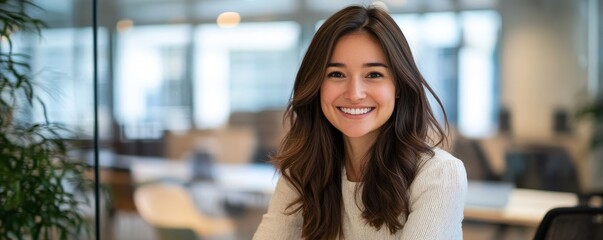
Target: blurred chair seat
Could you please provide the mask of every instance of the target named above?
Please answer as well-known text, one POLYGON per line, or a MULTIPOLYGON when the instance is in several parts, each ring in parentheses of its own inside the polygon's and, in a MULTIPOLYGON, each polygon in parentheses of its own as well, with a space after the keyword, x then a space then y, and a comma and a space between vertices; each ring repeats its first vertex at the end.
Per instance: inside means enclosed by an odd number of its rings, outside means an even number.
POLYGON ((235 235, 235 227, 233 222, 227 218, 217 218, 205 216, 196 206, 189 192, 182 185, 175 183, 157 182, 140 186, 135 191, 134 198, 136 206, 142 218, 157 230, 158 235, 164 239, 186 239, 200 237, 204 239, 233 239, 235 235))

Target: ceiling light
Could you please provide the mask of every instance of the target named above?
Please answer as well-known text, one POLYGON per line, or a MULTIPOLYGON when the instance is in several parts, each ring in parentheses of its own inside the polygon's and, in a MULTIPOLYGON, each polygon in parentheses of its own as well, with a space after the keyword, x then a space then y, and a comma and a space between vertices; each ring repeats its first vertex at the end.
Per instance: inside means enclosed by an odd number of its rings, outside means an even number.
POLYGON ((390 4, 390 5, 399 7, 404 6, 407 2, 407 0, 392 0, 387 2, 391 3, 390 4))
POLYGON ((116 27, 117 32, 124 32, 130 30, 133 26, 134 24, 132 20, 128 19, 124 19, 117 22, 116 27))
POLYGON ((224 13, 219 14, 216 21, 219 27, 224 28, 231 28, 237 26, 240 22, 241 18, 238 12, 224 12, 224 13))
POLYGON ((389 11, 387 6, 384 2, 380 1, 375 1, 371 4, 376 8, 378 8, 384 10, 386 12, 388 12, 389 11))

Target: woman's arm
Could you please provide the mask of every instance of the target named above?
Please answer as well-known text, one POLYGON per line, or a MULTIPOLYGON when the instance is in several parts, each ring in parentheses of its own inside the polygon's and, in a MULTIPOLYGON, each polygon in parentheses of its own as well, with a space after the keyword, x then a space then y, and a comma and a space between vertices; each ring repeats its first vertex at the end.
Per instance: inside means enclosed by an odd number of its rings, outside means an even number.
POLYGON ((269 205, 268 212, 264 214, 261 222, 253 238, 255 240, 289 239, 300 239, 302 227, 303 219, 299 212, 289 215, 285 214, 285 212, 290 212, 291 208, 287 210, 287 206, 299 195, 293 188, 288 181, 287 182, 282 176, 278 181, 276 188, 269 205))
POLYGON ((467 181, 466 172, 462 162, 443 150, 435 149, 436 155, 431 159, 426 161, 419 171, 410 188, 410 212, 402 231, 402 239, 430 239, 434 240, 439 239, 462 239, 462 225, 464 205, 467 188, 467 181))

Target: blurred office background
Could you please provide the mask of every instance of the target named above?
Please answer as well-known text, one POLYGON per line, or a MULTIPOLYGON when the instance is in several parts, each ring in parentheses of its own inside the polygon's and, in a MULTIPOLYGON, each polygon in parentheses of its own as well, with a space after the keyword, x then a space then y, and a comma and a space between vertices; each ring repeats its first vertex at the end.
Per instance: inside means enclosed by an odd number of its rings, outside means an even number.
MULTIPOLYGON (((200 162, 197 168, 210 168, 215 165, 266 165, 267 155, 274 152, 287 127, 282 121, 282 114, 288 101, 296 72, 310 39, 323 20, 338 9, 351 4, 375 4, 388 9, 406 35, 422 73, 443 101, 451 127, 451 152, 464 161, 470 180, 510 182, 516 188, 534 189, 570 193, 603 192, 603 162, 590 143, 594 122, 575 118, 577 111, 602 95, 600 65, 603 53, 600 42, 603 4, 597 0, 386 0, 380 1, 318 0, 98 0, 98 42, 99 133, 101 152, 101 180, 112 189, 110 213, 103 217, 103 239, 159 239, 163 229, 141 214, 133 193, 145 183, 133 174, 133 165, 149 162, 200 162)), ((78 157, 91 163, 93 128, 93 63, 92 1, 88 0, 35 1, 43 10, 34 10, 36 15, 49 23, 39 38, 24 34, 14 45, 29 55, 42 87, 61 93, 48 98, 48 113, 50 120, 66 124, 75 134, 64 137, 78 144, 78 157)), ((212 218, 228 219, 234 222, 236 239, 250 239, 270 197, 255 193, 222 197, 219 188, 209 186, 193 194, 199 212, 212 218)), ((466 218, 465 239, 531 239, 535 226, 466 218)), ((190 178, 178 172, 171 174, 187 190, 195 188, 190 178)), ((30 115, 31 120, 42 118, 35 110, 30 115)))

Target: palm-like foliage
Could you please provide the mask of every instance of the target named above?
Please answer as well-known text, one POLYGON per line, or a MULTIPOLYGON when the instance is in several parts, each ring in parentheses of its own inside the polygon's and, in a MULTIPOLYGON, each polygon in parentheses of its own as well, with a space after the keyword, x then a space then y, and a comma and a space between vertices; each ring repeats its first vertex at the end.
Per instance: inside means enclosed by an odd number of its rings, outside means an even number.
POLYGON ((44 122, 37 123, 18 118, 16 112, 33 109, 34 105, 40 106, 45 113, 45 104, 36 94, 27 55, 14 52, 12 37, 16 31, 29 31, 40 34, 40 29, 45 26, 44 22, 29 15, 26 10, 38 7, 28 0, 0 0, 0 86, 0 239, 49 239, 57 237, 64 239, 78 238, 87 228, 81 206, 87 202, 85 197, 76 196, 90 182, 83 177, 85 166, 70 159, 67 153, 67 145, 61 138, 62 133, 67 130, 57 124, 51 123, 44 113, 44 122))

